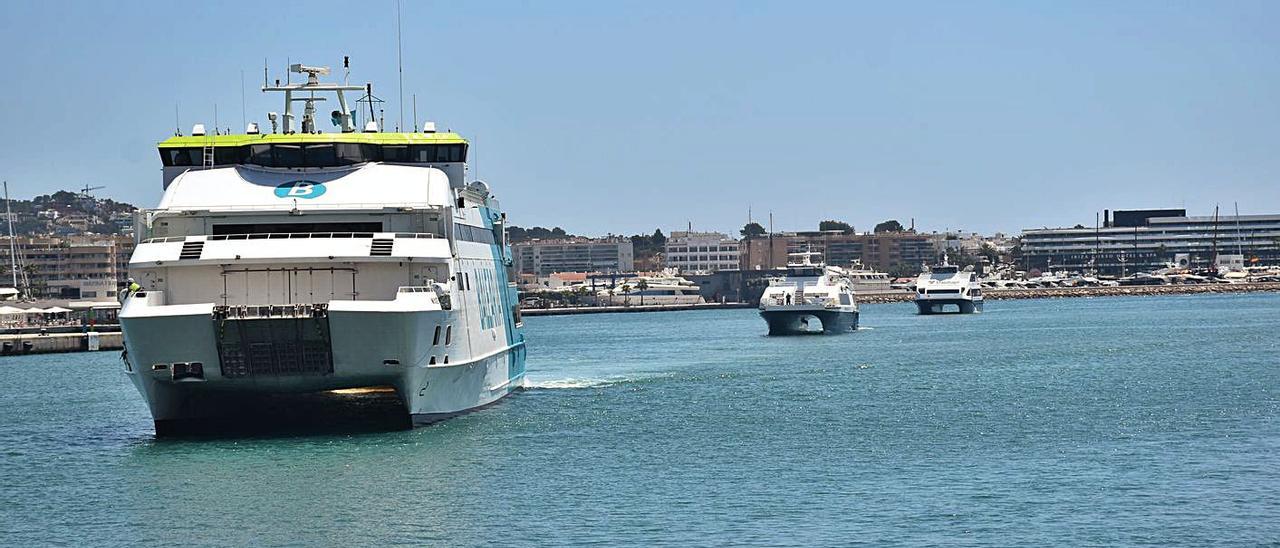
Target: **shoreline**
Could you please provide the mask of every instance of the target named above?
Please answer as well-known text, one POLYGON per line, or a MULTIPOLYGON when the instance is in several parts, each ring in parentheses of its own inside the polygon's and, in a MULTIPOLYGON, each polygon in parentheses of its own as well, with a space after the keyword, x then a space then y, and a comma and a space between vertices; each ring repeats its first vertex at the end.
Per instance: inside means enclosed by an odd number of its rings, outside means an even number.
MULTIPOLYGON (((1219 284, 1190 284, 1146 286, 1086 287, 1070 287, 1027 289, 984 289, 985 300, 1010 300, 1089 297, 1150 296, 1192 294, 1214 294, 1268 292, 1280 292, 1280 282, 1219 284)), ((708 303, 689 305, 666 305, 542 308, 521 310, 523 316, 546 316, 612 313, 659 312, 690 310, 756 308, 749 303, 708 303)), ((913 301, 914 292, 900 292, 857 295, 858 305, 885 304, 913 301)))

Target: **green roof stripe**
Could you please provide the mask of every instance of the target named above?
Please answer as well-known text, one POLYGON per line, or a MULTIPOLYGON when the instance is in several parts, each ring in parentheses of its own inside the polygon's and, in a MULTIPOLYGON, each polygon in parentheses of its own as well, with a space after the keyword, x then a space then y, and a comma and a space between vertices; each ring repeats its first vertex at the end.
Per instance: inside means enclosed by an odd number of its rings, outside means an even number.
POLYGON ((201 147, 210 146, 218 147, 241 146, 255 144, 326 143, 356 143, 385 145, 434 144, 468 144, 464 138, 455 133, 324 133, 320 134, 273 134, 251 135, 244 134, 204 136, 174 136, 158 143, 159 148, 201 147))

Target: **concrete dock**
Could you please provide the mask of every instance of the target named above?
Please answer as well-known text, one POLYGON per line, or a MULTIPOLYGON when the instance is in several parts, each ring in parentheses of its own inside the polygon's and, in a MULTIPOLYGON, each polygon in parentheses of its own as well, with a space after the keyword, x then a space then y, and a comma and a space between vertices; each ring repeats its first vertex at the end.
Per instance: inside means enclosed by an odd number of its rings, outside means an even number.
POLYGON ((84 332, 81 327, 65 327, 6 329, 0 335, 0 356, 7 355, 77 352, 100 350, 120 350, 123 346, 118 326, 100 326, 100 330, 84 332))

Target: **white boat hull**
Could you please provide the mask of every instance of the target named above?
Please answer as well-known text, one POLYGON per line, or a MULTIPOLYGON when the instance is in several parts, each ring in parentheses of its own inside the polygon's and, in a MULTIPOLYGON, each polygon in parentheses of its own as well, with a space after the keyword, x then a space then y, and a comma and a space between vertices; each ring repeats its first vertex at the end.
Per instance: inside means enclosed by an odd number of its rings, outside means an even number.
MULTIPOLYGON (((449 325, 459 313, 438 310, 413 312, 333 311, 327 314, 332 370, 298 368, 282 372, 281 361, 296 365, 282 349, 289 340, 265 351, 279 356, 264 370, 262 361, 246 366, 250 374, 235 374, 233 359, 224 360, 220 352, 219 323, 212 317, 213 305, 191 305, 180 307, 185 313, 129 317, 123 313, 121 320, 128 356, 130 378, 150 408, 159 435, 182 432, 186 425, 233 415, 247 400, 270 398, 274 395, 369 387, 393 387, 403 405, 406 416, 419 424, 444 419, 494 402, 524 385, 524 342, 497 345, 494 350, 469 359, 469 342, 463 337, 453 337, 451 341, 435 340, 436 325, 449 325), (191 363, 202 364, 202 378, 175 378, 180 369, 189 368, 191 363)), ((277 326, 297 322, 304 329, 312 328, 309 319, 274 320, 277 326)), ((261 320, 227 320, 249 322, 261 320)))

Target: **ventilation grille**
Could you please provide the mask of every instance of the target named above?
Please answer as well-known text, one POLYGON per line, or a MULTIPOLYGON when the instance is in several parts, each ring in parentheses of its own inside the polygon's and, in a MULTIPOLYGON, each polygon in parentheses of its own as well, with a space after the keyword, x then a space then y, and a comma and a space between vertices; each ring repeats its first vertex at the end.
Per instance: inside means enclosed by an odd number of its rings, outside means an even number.
POLYGON ((394 239, 374 239, 372 242, 370 256, 391 256, 394 243, 394 239))
POLYGON ((184 243, 180 254, 179 259, 199 259, 202 253, 204 241, 189 241, 184 243))

